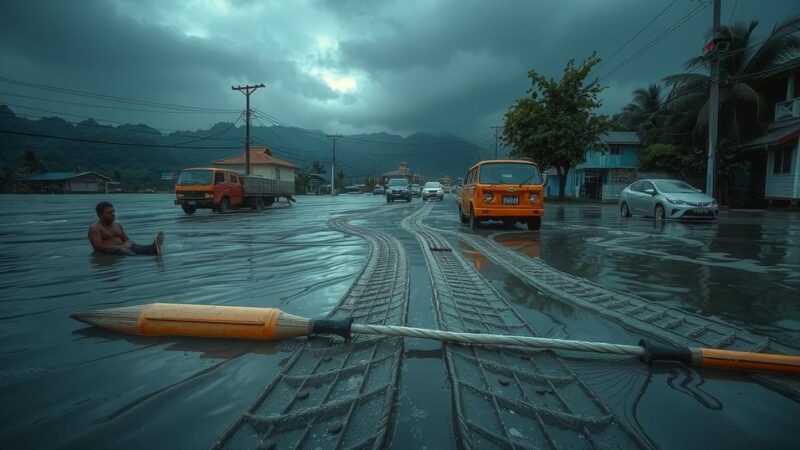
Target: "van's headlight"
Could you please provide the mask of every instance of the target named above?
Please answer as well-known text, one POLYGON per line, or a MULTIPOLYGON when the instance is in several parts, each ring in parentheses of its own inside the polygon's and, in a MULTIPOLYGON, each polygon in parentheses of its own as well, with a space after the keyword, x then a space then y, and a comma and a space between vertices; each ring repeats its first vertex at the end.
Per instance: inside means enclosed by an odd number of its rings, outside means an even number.
POLYGON ((666 198, 667 201, 672 204, 677 205, 683 205, 687 203, 683 201, 678 199, 666 198))
POLYGON ((213 193, 205 193, 204 196, 204 198, 208 199, 212 199, 214 195, 213 193))
POLYGON ((533 203, 537 203, 539 199, 537 193, 531 193, 529 197, 530 202, 533 203))
POLYGON ((184 198, 184 194, 182 193, 177 193, 177 199, 182 199, 184 198))
POLYGON ((494 195, 491 193, 485 193, 484 192, 483 197, 484 202, 489 203, 493 201, 494 195))

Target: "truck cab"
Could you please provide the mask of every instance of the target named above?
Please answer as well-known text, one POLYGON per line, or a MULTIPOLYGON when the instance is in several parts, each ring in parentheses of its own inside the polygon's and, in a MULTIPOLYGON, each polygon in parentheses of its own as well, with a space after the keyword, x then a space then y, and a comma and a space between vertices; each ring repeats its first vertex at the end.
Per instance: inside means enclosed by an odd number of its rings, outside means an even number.
POLYGON ((239 174, 233 170, 217 168, 189 168, 181 171, 175 187, 176 197, 175 204, 180 205, 186 214, 192 214, 199 208, 211 209, 215 211, 226 212, 230 209, 242 206, 244 199, 243 183, 239 174))

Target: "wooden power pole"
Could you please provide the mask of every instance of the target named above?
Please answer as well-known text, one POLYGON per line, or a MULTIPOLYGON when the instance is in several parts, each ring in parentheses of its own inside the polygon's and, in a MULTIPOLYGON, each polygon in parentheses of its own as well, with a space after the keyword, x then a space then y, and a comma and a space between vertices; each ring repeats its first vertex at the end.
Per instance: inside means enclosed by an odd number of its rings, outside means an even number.
POLYGON ((246 134, 245 157, 245 175, 250 175, 250 117, 251 113, 250 106, 250 94, 259 88, 265 87, 264 83, 256 85, 249 85, 232 87, 232 90, 237 90, 245 94, 246 98, 246 134))

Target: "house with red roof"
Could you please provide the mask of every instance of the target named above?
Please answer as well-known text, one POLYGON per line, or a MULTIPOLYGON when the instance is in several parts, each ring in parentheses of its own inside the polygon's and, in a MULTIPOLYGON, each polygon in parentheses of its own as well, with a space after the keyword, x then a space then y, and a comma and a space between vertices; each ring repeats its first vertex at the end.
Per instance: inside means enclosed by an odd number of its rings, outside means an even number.
MULTIPOLYGON (((274 157, 272 151, 269 147, 250 147, 250 169, 251 175, 260 176, 264 178, 280 181, 289 181, 294 183, 295 177, 295 170, 300 167, 287 161, 274 157)), ((241 174, 245 174, 245 155, 243 151, 239 156, 231 157, 213 161, 212 165, 216 167, 234 170, 241 174)))

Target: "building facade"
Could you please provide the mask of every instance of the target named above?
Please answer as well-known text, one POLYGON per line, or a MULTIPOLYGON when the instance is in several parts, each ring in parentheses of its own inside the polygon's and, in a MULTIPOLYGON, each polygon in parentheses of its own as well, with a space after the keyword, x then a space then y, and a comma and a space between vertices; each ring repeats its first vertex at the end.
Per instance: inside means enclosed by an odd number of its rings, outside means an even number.
MULTIPOLYGON (((637 179, 638 155, 641 143, 635 131, 610 131, 601 136, 598 143, 591 148, 586 150, 585 162, 571 169, 567 175, 567 183, 565 189, 565 196, 587 200, 610 201, 617 201, 620 191, 637 179)), ((552 168, 545 172, 547 179, 547 185, 545 191, 545 197, 559 197, 559 181, 556 170, 552 168)))

